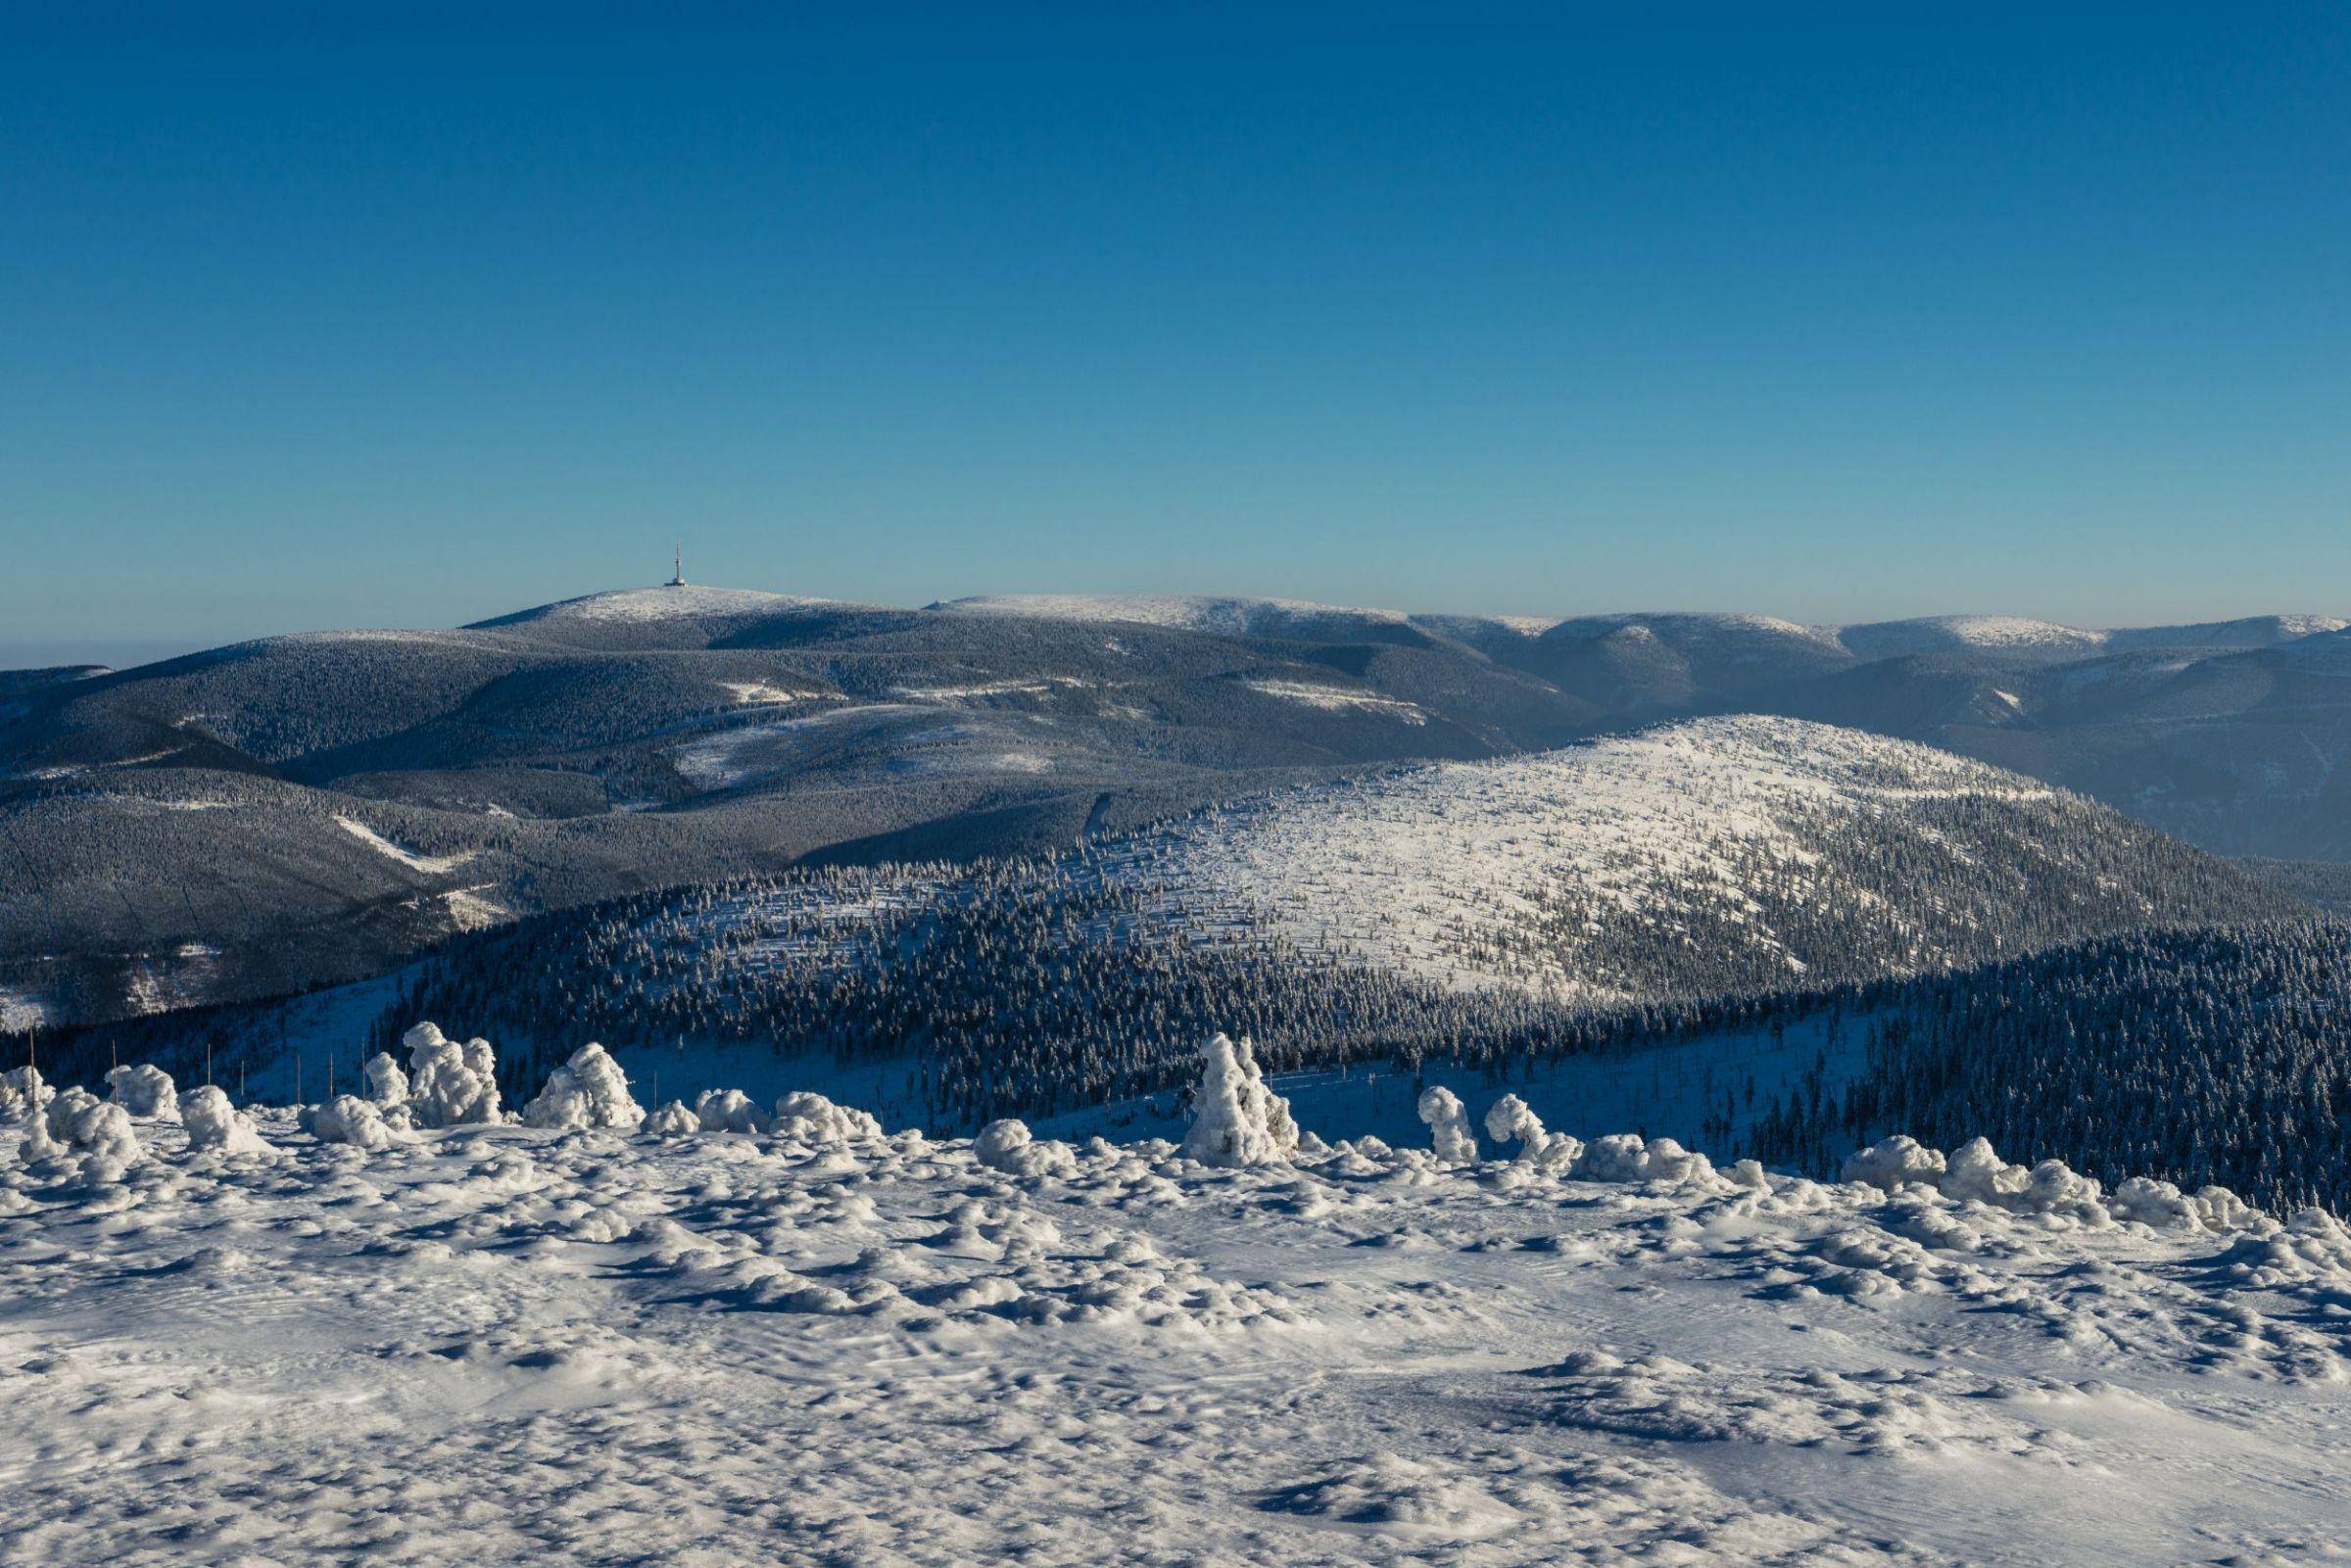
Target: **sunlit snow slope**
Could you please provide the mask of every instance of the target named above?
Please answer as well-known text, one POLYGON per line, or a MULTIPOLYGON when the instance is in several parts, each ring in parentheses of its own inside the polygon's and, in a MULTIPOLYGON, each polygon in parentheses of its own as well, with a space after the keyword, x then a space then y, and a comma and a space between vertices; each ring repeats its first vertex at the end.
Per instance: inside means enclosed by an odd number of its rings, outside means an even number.
POLYGON ((1167 911, 1212 931, 1228 917, 1271 918, 1294 942, 1456 984, 1506 984, 1550 993, 1641 994, 1794 980, 1818 970, 1838 979, 1992 954, 2015 945, 2157 920, 2208 862, 2101 807, 2014 775, 1911 743, 1796 720, 1745 717, 1694 721, 1502 761, 1428 766, 1271 794, 1201 813, 1103 851, 1099 875, 1152 888, 1167 911))

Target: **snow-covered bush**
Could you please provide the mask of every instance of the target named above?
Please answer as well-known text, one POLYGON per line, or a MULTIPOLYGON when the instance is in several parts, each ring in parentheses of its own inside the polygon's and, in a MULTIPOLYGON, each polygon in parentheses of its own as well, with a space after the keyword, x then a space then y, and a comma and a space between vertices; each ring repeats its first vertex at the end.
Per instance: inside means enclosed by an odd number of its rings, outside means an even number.
POLYGON ((170 1075, 151 1065, 114 1067, 107 1075, 112 1101, 135 1118, 171 1119, 178 1115, 178 1097, 170 1075))
POLYGON ((1035 1140, 1026 1123, 1016 1118, 1004 1118, 989 1122, 973 1141, 973 1155, 982 1164, 1026 1178, 1074 1175, 1077 1165, 1075 1153, 1067 1144, 1051 1140, 1035 1140))
POLYGON ((699 1116, 682 1101, 672 1100, 648 1116, 641 1125, 640 1131, 655 1137, 673 1139, 692 1136, 703 1130, 703 1123, 699 1116))
POLYGON ((502 1118, 494 1051, 488 1040, 477 1037, 460 1044, 447 1037, 432 1022, 413 1025, 402 1038, 409 1053, 410 1104, 417 1121, 426 1128, 496 1122, 502 1118))
POLYGON ((179 1113, 186 1130, 189 1150, 218 1150, 231 1156, 267 1153, 269 1146, 247 1116, 233 1106, 224 1090, 209 1085, 192 1090, 180 1104, 179 1113))
POLYGON ((1477 1157, 1475 1142, 1463 1105, 1451 1090, 1439 1085, 1432 1085, 1419 1096, 1416 1107, 1418 1117, 1430 1127, 1435 1158, 1440 1164, 1455 1164, 1474 1163, 1477 1157))
POLYGON ((410 1086, 408 1077, 389 1052, 378 1052, 362 1066, 363 1088, 362 1097, 382 1108, 405 1106, 409 1098, 410 1086))
POLYGON ((342 1144, 371 1151, 384 1149, 399 1141, 399 1133, 387 1123, 382 1112, 374 1103, 352 1094, 340 1094, 307 1113, 305 1119, 310 1131, 320 1144, 342 1144))
POLYGON ((2059 1160, 2044 1160, 2032 1168, 2025 1192, 2016 1201, 2015 1206, 2029 1212, 2072 1217, 2093 1225, 2107 1224, 2111 1217, 2101 1201, 2101 1183, 2077 1172, 2059 1160))
POLYGON ((714 1089, 705 1091, 698 1097, 695 1109, 703 1130, 714 1132, 759 1133, 768 1130, 770 1118, 757 1103, 737 1089, 714 1089))
POLYGON ((1633 1182, 1647 1179, 1649 1172, 1648 1145, 1636 1134, 1611 1134, 1597 1138, 1586 1148, 1575 1167, 1575 1175, 1586 1180, 1604 1182, 1633 1182))
POLYGON ((2029 1185, 2030 1173, 2025 1167, 2003 1162, 1987 1139, 1979 1135, 1951 1155, 1939 1182, 1942 1192, 1955 1200, 1979 1202, 1995 1207, 2010 1205, 2029 1185))
POLYGON ((79 1087, 71 1087, 54 1096, 37 1123, 44 1135, 37 1143, 29 1131, 24 1143, 26 1160, 78 1160, 78 1175, 84 1183, 92 1185, 117 1182, 143 1157, 130 1116, 120 1105, 101 1100, 79 1087))
POLYGON ((600 1043, 590 1042, 551 1074, 539 1095, 526 1106, 522 1117, 530 1126, 567 1130, 611 1129, 635 1130, 645 1118, 645 1112, 632 1098, 624 1071, 600 1043))
POLYGON ((1016 1156, 1032 1142, 1032 1133, 1026 1123, 1016 1118, 1000 1118, 987 1123, 974 1140, 973 1155, 982 1164, 1000 1169, 1011 1169, 1016 1156))
POLYGON ((1646 1146, 1647 1165, 1646 1179, 1656 1182, 1677 1183, 1706 1183, 1716 1175, 1710 1160, 1704 1153, 1688 1150, 1673 1138, 1660 1136, 1648 1141, 1646 1146))
POLYGON ((37 1069, 29 1064, 0 1073, 0 1115, 24 1116, 45 1107, 54 1096, 55 1091, 43 1080, 37 1069))
POLYGON ((1236 1043, 1220 1031, 1202 1045, 1203 1077, 1195 1095, 1194 1117, 1181 1149, 1184 1157, 1209 1165, 1240 1167, 1290 1162, 1298 1150, 1299 1134, 1286 1100, 1267 1089, 1248 1038, 1236 1043))
POLYGON ((1507 1093, 1491 1107, 1485 1118, 1486 1133, 1497 1145, 1516 1141, 1520 1146, 1513 1164, 1562 1172, 1571 1167, 1584 1152, 1582 1142, 1569 1134, 1548 1131, 1532 1109, 1518 1095, 1507 1093))
POLYGON ((867 1112, 838 1105, 826 1097, 811 1091, 792 1091, 778 1100, 770 1131, 775 1137, 817 1146, 827 1146, 867 1138, 879 1138, 884 1134, 877 1118, 867 1112))
POLYGON ((1938 1187, 1946 1169, 1943 1152, 1925 1147, 1907 1135, 1897 1134, 1856 1152, 1844 1162, 1840 1180, 1870 1185, 1892 1191, 1909 1183, 1938 1187))

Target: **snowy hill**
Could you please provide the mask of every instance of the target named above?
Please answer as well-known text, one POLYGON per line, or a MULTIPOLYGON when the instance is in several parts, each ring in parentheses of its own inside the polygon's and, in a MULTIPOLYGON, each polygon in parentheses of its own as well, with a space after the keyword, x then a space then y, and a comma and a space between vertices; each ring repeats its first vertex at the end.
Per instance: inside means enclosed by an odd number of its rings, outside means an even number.
POLYGON ((2351 858, 2351 692, 2337 620, 2298 615, 2098 634, 1982 616, 1831 630, 1751 614, 1649 613, 1554 619, 1414 614, 1228 595, 1122 598, 1020 594, 911 611, 751 590, 677 586, 590 594, 455 630, 320 632, 260 640, 142 667, 0 675, 0 982, 11 1016, 72 1020, 309 987, 395 966, 422 945, 474 925, 622 895, 648 885, 758 875, 805 858, 872 862, 1049 852, 1201 805, 1409 761, 1506 759, 1663 719, 1779 713, 1923 741, 2092 796, 2210 849, 2283 858, 2351 858), (354 819, 443 873, 370 854, 334 825, 354 819))
POLYGON ((1548 994, 1654 995, 1768 984, 1813 974, 1839 979, 1987 955, 2008 911, 2035 903, 2068 908, 2070 922, 2162 920, 2172 849, 2109 812, 2012 775, 1904 742, 1787 719, 1700 720, 1521 758, 1401 770, 1225 805, 1098 852, 1089 873, 1124 881, 1193 921, 1270 922, 1290 942, 1451 984, 1506 984, 1548 994))
POLYGON ((1981 615, 1958 615, 1847 626, 1837 632, 1840 642, 1865 659, 1962 649, 2058 659, 2083 657, 2106 647, 2110 635, 2023 617, 1981 615))
POLYGON ((878 1130, 821 1100, 715 1111, 764 1131, 712 1131, 683 1106, 640 1129, 626 1101, 593 1101, 608 1131, 471 1123, 405 1132, 353 1101, 324 1145, 275 1109, 234 1133, 218 1103, 163 1111, 140 1082, 127 1105, 72 1107, 61 1153, 34 1154, 19 1109, 0 1131, 0 1342, 13 1376, 0 1434, 18 1468, 0 1499, 0 1539, 46 1565, 379 1559, 431 1566, 564 1561, 1245 1564, 1610 1562, 2064 1565, 2330 1560, 2350 1481, 2350 1235, 2318 1212, 2279 1217, 2143 1181, 2105 1190, 2057 1164, 2004 1167, 1991 1152, 1880 1144, 1837 1186, 1713 1164, 1674 1144, 1603 1134, 1553 1103, 1499 1118, 1526 1139, 1498 1149, 1483 1137, 1489 1095, 1469 1103, 1471 1148, 1308 1140, 1288 1159, 1237 1170, 1195 1164, 1168 1142, 1055 1144, 1004 1127, 972 1144, 878 1130))

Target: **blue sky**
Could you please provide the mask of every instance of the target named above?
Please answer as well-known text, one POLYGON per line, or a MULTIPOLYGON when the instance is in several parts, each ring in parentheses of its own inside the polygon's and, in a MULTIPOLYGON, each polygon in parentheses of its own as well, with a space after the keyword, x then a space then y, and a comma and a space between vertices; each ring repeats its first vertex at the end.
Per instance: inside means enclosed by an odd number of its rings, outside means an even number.
POLYGON ((893 602, 1007 591, 1232 591, 1456 611, 1748 608, 1817 621, 1996 610, 2100 624, 2351 607, 2351 22, 2340 7, 1525 7, 1128 8, 424 7, 278 9, 14 6, 0 20, 0 663, 139 656, 302 627, 450 624, 602 587, 657 580, 681 532, 697 579, 893 602))

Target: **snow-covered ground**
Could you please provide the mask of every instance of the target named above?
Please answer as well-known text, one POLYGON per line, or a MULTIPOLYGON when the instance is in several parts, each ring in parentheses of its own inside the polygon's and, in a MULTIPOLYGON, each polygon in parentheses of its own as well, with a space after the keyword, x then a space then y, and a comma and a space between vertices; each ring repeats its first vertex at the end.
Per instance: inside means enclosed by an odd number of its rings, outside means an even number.
POLYGON ((1191 1163, 1169 1142, 1050 1144, 1001 1126, 975 1142, 934 1142, 800 1098, 770 1132, 634 1131, 600 1062, 539 1119, 619 1119, 605 1131, 479 1124, 398 1132, 378 1149, 317 1143, 283 1110, 260 1114, 257 1154, 205 1091, 182 1091, 175 1119, 149 1076, 48 1120, 83 1143, 26 1162, 21 1103, 0 1131, 0 1558, 27 1562, 1349 1563, 2248 1563, 2338 1560, 2351 1478, 2351 1240, 2332 1221, 2098 1196, 2079 1183, 1887 1147, 1864 1164, 1889 1186, 1831 1186, 1711 1167, 1658 1143, 1562 1144, 1506 1106, 1529 1157, 1444 1164, 1428 1148, 1307 1142, 1291 1163, 1226 1170, 1191 1163))

